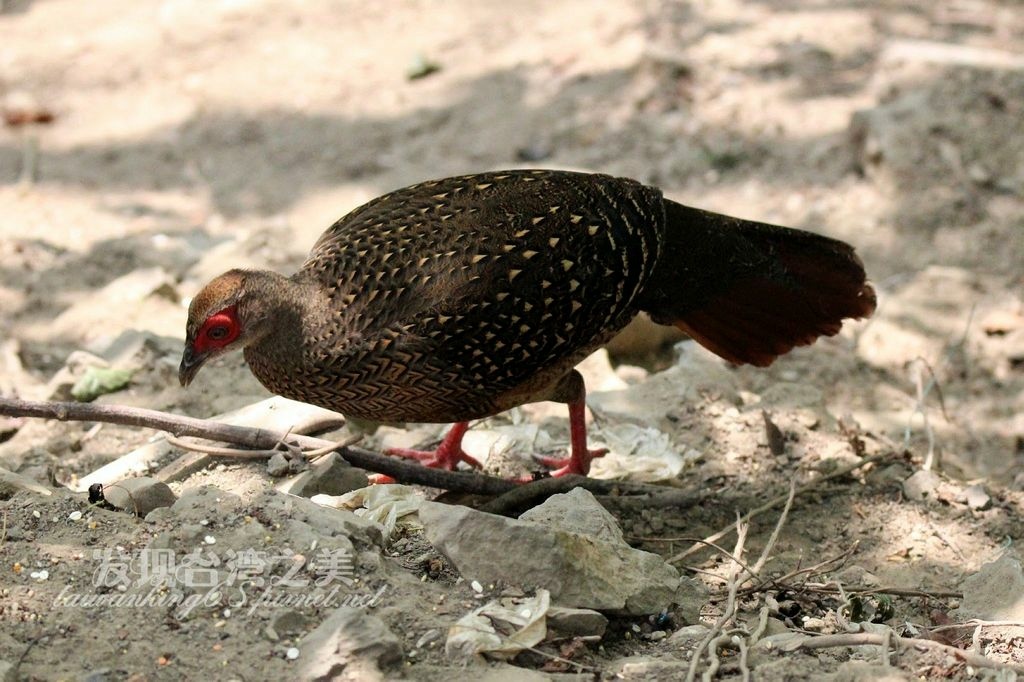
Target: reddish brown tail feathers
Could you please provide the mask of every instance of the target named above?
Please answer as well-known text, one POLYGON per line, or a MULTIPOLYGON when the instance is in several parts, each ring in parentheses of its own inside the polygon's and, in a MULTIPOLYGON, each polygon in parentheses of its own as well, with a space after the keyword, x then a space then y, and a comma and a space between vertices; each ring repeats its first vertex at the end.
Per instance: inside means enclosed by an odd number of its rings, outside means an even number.
POLYGON ((875 309, 876 299, 861 262, 850 245, 812 233, 742 220, 694 209, 666 200, 666 240, 659 264, 646 291, 643 306, 657 322, 677 326, 708 349, 731 362, 766 366, 795 346, 812 344, 817 337, 837 334, 844 319, 869 317, 875 309))

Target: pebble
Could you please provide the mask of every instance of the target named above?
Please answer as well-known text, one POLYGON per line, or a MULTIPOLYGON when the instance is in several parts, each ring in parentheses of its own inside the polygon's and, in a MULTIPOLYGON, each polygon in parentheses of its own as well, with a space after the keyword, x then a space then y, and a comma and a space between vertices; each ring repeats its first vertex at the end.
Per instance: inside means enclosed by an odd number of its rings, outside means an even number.
POLYGON ((140 517, 144 517, 155 509, 169 507, 175 503, 177 498, 166 483, 150 477, 137 477, 122 480, 112 485, 105 486, 103 491, 105 499, 114 506, 120 509, 135 513, 140 517))
POLYGON ((290 472, 289 460, 281 453, 277 453, 270 457, 267 463, 267 473, 272 477, 281 477, 286 475, 290 472))
POLYGON ((68 517, 69 521, 77 521, 81 520, 83 515, 81 511, 76 510, 70 513, 68 517))
POLYGON ((299 657, 300 653, 299 649, 295 647, 290 647, 286 652, 286 657, 290 660, 295 660, 299 657))
POLYGON ((983 510, 988 508, 991 504, 991 498, 982 485, 977 484, 967 487, 962 494, 962 498, 969 508, 977 510, 983 510))

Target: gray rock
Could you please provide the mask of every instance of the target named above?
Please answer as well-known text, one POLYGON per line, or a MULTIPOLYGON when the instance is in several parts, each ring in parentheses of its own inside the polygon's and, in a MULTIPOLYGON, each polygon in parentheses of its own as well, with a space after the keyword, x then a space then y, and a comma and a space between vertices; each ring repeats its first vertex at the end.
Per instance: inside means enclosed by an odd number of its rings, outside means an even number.
POLYGON ((397 668, 404 661, 400 641, 380 619, 356 608, 343 607, 334 611, 323 623, 301 640, 298 646, 300 653, 299 676, 301 680, 380 679, 383 672, 397 668))
POLYGON ((418 511, 427 539, 454 564, 464 578, 486 584, 501 582, 527 589, 544 588, 550 591, 553 603, 558 605, 594 609, 624 615, 644 615, 658 612, 673 602, 680 583, 678 571, 657 555, 633 549, 624 543, 615 543, 526 521, 510 519, 458 506, 427 502, 418 511))
POLYGON ((173 505, 170 510, 180 522, 200 522, 213 516, 236 511, 242 507, 242 501, 238 496, 211 485, 204 485, 184 490, 181 496, 173 505))
POLYGON ((321 494, 336 496, 370 485, 364 470, 353 467, 337 453, 332 452, 320 459, 312 467, 284 485, 282 491, 294 495, 305 497, 321 494))
POLYGON ((150 477, 138 477, 126 479, 104 487, 104 497, 112 505, 120 509, 131 512, 143 518, 152 511, 158 508, 172 506, 178 500, 166 483, 150 477))
POLYGON ((1020 599, 1024 592, 1024 569, 1019 559, 1005 553, 997 560, 984 565, 975 573, 964 579, 961 585, 963 596, 960 607, 956 612, 961 619, 977 618, 984 620, 1024 621, 1024 599, 1020 599))
POLYGON ((8 528, 6 532, 6 540, 14 542, 24 539, 24 531, 21 526, 13 526, 8 528))
POLYGON ((287 609, 276 614, 273 618, 271 626, 274 632, 280 635, 295 635, 303 632, 308 629, 311 624, 310 619, 301 613, 291 609, 287 609))
POLYGON ((675 646, 686 646, 694 644, 704 639, 706 635, 710 632, 709 628, 701 624, 695 624, 680 628, 671 634, 668 639, 669 644, 675 646))
POLYGON ((596 499, 590 492, 582 488, 576 488, 567 493, 553 495, 544 502, 519 516, 520 520, 527 521, 567 532, 588 535, 605 542, 616 543, 624 543, 623 534, 615 519, 596 499))
POLYGON ((578 637, 585 637, 600 638, 604 636, 609 620, 604 615, 594 610, 586 609, 559 607, 551 607, 548 613, 546 623, 550 636, 567 638, 578 637))
POLYGON ((288 458, 282 453, 278 452, 270 457, 267 463, 267 474, 274 478, 282 477, 288 474, 290 470, 290 464, 288 458))
POLYGON ((287 494, 271 489, 260 494, 252 503, 252 507, 259 510, 268 517, 277 520, 285 527, 298 534, 295 538, 297 548, 303 545, 301 541, 308 539, 324 538, 336 536, 345 536, 355 545, 379 547, 383 545, 383 534, 381 526, 374 522, 363 518, 350 511, 333 508, 316 504, 308 499, 287 494))
POLYGON ((699 400, 703 391, 710 390, 727 402, 739 404, 737 376, 727 368, 724 362, 693 342, 684 342, 676 345, 679 355, 675 366, 651 376, 643 382, 622 390, 588 392, 587 403, 595 411, 617 421, 624 421, 650 427, 666 429, 671 424, 665 419, 666 408, 687 402, 699 400))
POLYGON ((920 470, 913 474, 903 482, 903 493, 909 500, 919 502, 928 499, 935 499, 938 488, 941 483, 941 478, 933 472, 925 470, 920 470))
POLYGON ((51 490, 37 481, 29 477, 12 472, 6 469, 0 468, 0 499, 7 499, 18 493, 23 491, 48 496, 52 494, 51 490))
POLYGON ((677 607, 675 612, 686 624, 700 624, 700 616, 702 608, 709 602, 709 593, 703 582, 696 578, 683 576, 680 581, 680 588, 676 594, 676 601, 677 607))
POLYGON ((892 666, 875 664, 864 661, 847 661, 841 665, 833 678, 834 682, 901 682, 912 679, 906 673, 892 666))
POLYGON ((980 483, 968 487, 962 491, 961 499, 967 504, 969 508, 977 510, 984 510, 991 506, 991 498, 980 483))

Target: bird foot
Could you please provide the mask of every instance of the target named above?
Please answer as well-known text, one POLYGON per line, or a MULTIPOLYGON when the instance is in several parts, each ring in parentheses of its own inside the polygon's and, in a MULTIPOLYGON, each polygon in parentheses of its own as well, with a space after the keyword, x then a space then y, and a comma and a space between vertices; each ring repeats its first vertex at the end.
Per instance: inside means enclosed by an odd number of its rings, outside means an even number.
POLYGON ((464 462, 474 468, 481 469, 482 465, 478 460, 465 453, 460 446, 446 447, 446 443, 442 442, 435 451, 427 451, 403 448, 390 448, 386 450, 386 454, 420 461, 426 467, 450 470, 454 471, 460 462, 464 462))
POLYGON ((585 476, 589 474, 591 460, 602 457, 608 453, 608 449, 602 448, 585 450, 586 454, 581 456, 573 455, 561 458, 539 456, 534 458, 540 463, 553 469, 550 473, 550 477, 559 477, 572 474, 576 474, 585 476))

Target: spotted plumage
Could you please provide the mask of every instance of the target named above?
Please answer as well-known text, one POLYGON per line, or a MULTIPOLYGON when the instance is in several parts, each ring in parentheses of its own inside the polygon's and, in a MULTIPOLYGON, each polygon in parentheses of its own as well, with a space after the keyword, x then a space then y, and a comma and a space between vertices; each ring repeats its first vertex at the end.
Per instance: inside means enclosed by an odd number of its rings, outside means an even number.
POLYGON ((486 173, 423 183, 384 195, 342 217, 321 236, 301 270, 290 277, 259 271, 232 271, 213 281, 192 303, 181 382, 187 383, 207 357, 240 346, 255 376, 273 392, 373 421, 459 422, 487 416, 526 402, 552 399, 582 406, 583 384, 573 366, 645 309, 655 320, 685 328, 695 339, 731 361, 764 364, 793 347, 837 331, 843 318, 870 315, 875 297, 850 246, 808 233, 732 219, 665 201, 660 191, 628 179, 568 172, 529 170, 486 173))

